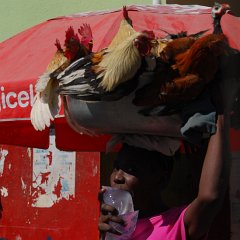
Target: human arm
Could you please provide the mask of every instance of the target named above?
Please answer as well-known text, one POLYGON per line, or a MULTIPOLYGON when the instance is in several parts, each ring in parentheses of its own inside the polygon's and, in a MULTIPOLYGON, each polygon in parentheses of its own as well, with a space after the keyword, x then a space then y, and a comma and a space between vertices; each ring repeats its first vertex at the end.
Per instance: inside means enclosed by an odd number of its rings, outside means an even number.
POLYGON ((229 137, 230 113, 238 91, 240 87, 240 80, 238 74, 233 74, 227 70, 229 68, 222 68, 221 81, 217 83, 214 86, 212 94, 212 99, 218 112, 220 112, 217 123, 217 131, 215 135, 211 136, 209 143, 202 170, 199 186, 199 191, 197 197, 189 206, 184 217, 184 221, 187 234, 191 240, 199 239, 208 232, 211 225, 216 215, 221 208, 229 182, 230 168, 230 159, 231 161, 229 146, 229 137))
POLYGON ((229 181, 229 168, 230 164, 229 141, 229 118, 228 113, 224 115, 219 115, 217 122, 217 131, 215 135, 211 136, 208 147, 203 166, 199 186, 199 190, 198 194, 196 198, 189 206, 185 213, 184 220, 185 225, 187 234, 190 240, 201 239, 208 231, 216 215, 221 208, 229 181))
POLYGON ((231 157, 230 155, 229 144, 230 110, 237 90, 239 87, 239 82, 234 80, 227 82, 223 82, 223 86, 220 86, 215 97, 217 96, 216 106, 218 110, 222 110, 217 119, 217 130, 216 134, 211 136, 208 146, 207 152, 204 161, 200 181, 198 194, 196 198, 189 206, 185 213, 184 220, 187 235, 191 240, 200 239, 208 232, 215 217, 221 208, 229 182, 230 163, 231 157))

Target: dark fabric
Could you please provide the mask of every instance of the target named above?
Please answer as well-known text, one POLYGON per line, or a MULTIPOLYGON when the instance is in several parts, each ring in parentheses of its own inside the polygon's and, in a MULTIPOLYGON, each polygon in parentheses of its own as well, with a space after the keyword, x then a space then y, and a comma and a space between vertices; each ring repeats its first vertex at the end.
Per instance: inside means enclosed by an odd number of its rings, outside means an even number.
POLYGON ((216 112, 215 107, 212 103, 210 97, 210 95, 208 91, 207 91, 202 94, 201 98, 198 99, 190 103, 185 105, 182 110, 181 115, 183 122, 183 123, 180 130, 182 135, 184 139, 191 143, 196 144, 202 143, 201 142, 203 138, 208 138, 213 134, 216 132, 216 112))
POLYGON ((117 169, 122 169, 123 171, 135 176, 138 177, 144 176, 144 175, 157 172, 165 172, 171 173, 174 158, 162 154, 162 153, 155 151, 149 151, 145 149, 127 145, 128 144, 123 144, 123 145, 119 152, 115 161, 114 166, 117 169))

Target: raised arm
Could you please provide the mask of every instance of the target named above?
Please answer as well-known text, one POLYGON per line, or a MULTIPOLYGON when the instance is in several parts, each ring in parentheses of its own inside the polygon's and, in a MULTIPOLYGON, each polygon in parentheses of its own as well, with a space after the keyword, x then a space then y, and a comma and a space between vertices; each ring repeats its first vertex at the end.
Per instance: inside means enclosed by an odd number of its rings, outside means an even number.
POLYGON ((202 170, 199 186, 199 190, 197 198, 191 203, 185 213, 184 220, 187 234, 189 235, 189 239, 194 240, 201 239, 201 237, 207 233, 216 215, 221 208, 229 182, 230 168, 230 162, 231 158, 230 154, 229 145, 230 112, 232 111, 233 104, 240 88, 240 69, 239 71, 240 56, 239 52, 223 57, 220 62, 220 78, 214 83, 216 83, 212 89, 212 99, 215 105, 217 112, 220 112, 217 122, 217 132, 210 139, 202 170))
POLYGON ((229 114, 218 115, 217 126, 217 131, 215 135, 211 136, 208 147, 203 166, 200 180, 198 196, 190 205, 187 210, 185 214, 184 219, 186 230, 189 239, 194 240, 201 239, 208 231, 216 215, 220 209, 222 205, 225 195, 226 190, 228 186, 229 180, 230 151, 229 150, 229 114))

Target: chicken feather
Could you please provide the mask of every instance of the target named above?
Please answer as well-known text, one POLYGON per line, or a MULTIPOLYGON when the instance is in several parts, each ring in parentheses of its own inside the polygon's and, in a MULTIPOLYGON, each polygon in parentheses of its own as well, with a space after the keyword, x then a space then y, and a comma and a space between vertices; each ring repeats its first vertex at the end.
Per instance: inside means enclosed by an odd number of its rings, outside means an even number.
POLYGON ((100 85, 103 89, 107 91, 111 91, 115 89, 119 84, 129 80, 134 76, 141 65, 141 57, 138 49, 134 46, 133 42, 141 33, 136 33, 125 40, 112 51, 109 51, 98 65, 98 69, 97 71, 101 72, 99 76, 104 78, 101 81, 100 85))
POLYGON ((59 93, 62 95, 69 95, 87 101, 98 101, 102 100, 113 101, 118 99, 131 92, 135 85, 135 76, 137 76, 142 64, 143 56, 149 54, 151 49, 151 37, 146 33, 135 33, 115 48, 111 50, 106 49, 95 56, 95 53, 80 60, 75 64, 75 62, 65 70, 67 73, 60 74, 58 78, 59 80, 59 93), (130 81, 131 79, 131 83, 127 83, 130 81), (121 85, 122 89, 119 89, 121 85), (73 70, 74 63, 75 67, 73 70))

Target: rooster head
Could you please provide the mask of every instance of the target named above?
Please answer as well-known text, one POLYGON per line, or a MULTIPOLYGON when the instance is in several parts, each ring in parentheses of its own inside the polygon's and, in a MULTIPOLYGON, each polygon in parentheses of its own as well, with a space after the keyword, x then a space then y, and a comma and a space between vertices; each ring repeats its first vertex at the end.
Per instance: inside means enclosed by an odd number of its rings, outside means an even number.
POLYGON ((67 31, 66 30, 65 40, 64 47, 65 45, 65 50, 64 54, 67 59, 71 61, 73 61, 78 53, 81 46, 80 45, 80 40, 77 34, 75 34, 73 27, 69 27, 67 31))
POLYGON ((153 44, 152 43, 155 38, 155 36, 153 32, 151 31, 143 31, 140 35, 135 38, 133 43, 134 45, 138 50, 141 56, 146 56, 150 53, 153 46, 153 44))
POLYGON ((213 19, 217 18, 221 18, 225 13, 230 12, 231 8, 229 4, 222 4, 215 2, 215 3, 212 9, 212 15, 213 19))
POLYGON ((89 52, 92 52, 93 44, 93 37, 91 28, 89 24, 83 24, 78 30, 79 35, 80 33, 81 39, 80 41, 82 45, 86 47, 89 52))

